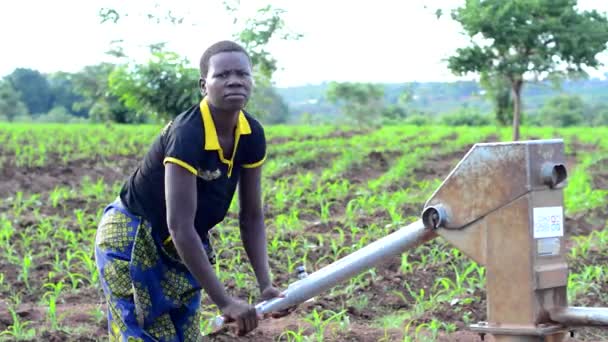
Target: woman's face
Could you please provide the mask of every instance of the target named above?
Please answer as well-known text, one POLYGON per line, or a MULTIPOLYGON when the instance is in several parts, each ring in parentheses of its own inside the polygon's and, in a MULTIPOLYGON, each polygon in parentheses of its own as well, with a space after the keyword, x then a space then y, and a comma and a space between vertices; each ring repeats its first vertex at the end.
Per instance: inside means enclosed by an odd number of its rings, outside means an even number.
POLYGON ((226 111, 237 111, 244 108, 250 96, 253 83, 251 73, 251 66, 248 58, 243 52, 223 52, 213 55, 209 60, 209 65, 208 72, 205 78, 201 83, 201 87, 205 92, 208 100, 213 106, 226 111))

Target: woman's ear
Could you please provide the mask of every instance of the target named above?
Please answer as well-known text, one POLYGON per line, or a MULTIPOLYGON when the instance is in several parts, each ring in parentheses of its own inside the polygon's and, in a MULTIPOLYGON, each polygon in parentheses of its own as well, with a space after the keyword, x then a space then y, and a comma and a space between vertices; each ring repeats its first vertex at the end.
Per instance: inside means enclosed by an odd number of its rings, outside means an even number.
POLYGON ((206 95, 205 85, 206 85, 205 79, 202 77, 200 77, 199 80, 199 88, 200 92, 203 97, 206 95))

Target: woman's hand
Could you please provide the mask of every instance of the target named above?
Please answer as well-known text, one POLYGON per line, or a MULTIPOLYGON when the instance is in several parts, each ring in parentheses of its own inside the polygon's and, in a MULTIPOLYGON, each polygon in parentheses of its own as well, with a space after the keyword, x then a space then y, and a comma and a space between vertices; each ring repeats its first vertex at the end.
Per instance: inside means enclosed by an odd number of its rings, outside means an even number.
POLYGON ((226 319, 226 323, 236 321, 238 328, 238 335, 242 336, 257 328, 259 319, 260 318, 257 313, 255 307, 245 302, 235 298, 231 298, 226 306, 221 309, 222 313, 226 319))
POLYGON ((266 301, 276 297, 284 297, 280 290, 272 286, 269 286, 261 290, 261 300, 266 301))
MULTIPOLYGON (((263 301, 266 301, 275 298, 280 297, 285 297, 281 291, 276 288, 272 286, 269 286, 262 290, 261 296, 263 301)), ((293 306, 282 311, 270 313, 265 316, 270 316, 273 318, 278 318, 283 317, 289 314, 294 311, 297 306, 293 306)))

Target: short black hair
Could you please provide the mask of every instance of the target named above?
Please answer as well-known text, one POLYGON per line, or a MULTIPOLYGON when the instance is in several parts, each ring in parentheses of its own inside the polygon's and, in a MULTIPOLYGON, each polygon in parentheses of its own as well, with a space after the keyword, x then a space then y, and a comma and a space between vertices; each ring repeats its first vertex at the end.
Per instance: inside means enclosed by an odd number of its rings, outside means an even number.
POLYGON ((219 53, 226 52, 240 52, 244 53, 247 57, 251 64, 251 60, 249 55, 247 52, 242 46, 235 42, 227 40, 223 40, 215 43, 206 49, 200 59, 200 73, 203 78, 207 75, 209 67, 209 61, 211 57, 219 53))

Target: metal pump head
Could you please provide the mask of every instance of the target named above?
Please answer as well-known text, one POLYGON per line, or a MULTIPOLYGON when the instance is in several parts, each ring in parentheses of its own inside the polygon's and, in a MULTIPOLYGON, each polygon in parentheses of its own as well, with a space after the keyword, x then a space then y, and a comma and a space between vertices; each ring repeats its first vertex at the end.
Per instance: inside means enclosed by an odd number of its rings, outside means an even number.
POLYGON ((565 257, 564 236, 563 192, 567 179, 563 141, 559 139, 475 144, 456 166, 426 203, 422 213, 422 220, 425 227, 435 229, 436 233, 486 268, 487 311, 488 321, 472 325, 471 329, 482 334, 492 333, 497 341, 537 341, 542 337, 546 341, 561 341, 568 323, 578 324, 582 322, 605 323, 608 309, 579 310, 575 308, 567 308, 567 296, 568 268, 565 257), (586 317, 592 314, 593 320, 586 317))

